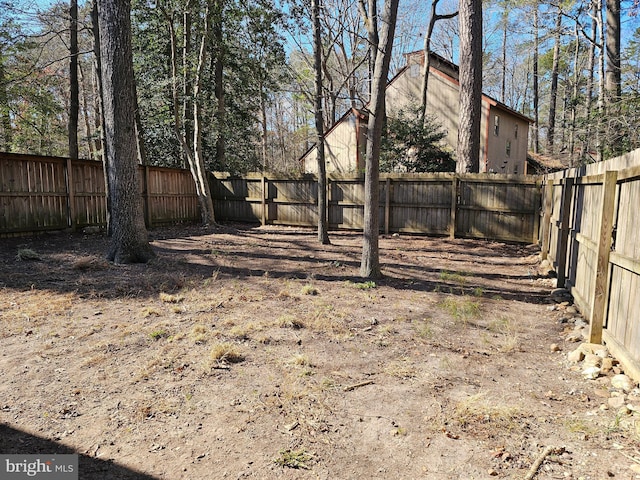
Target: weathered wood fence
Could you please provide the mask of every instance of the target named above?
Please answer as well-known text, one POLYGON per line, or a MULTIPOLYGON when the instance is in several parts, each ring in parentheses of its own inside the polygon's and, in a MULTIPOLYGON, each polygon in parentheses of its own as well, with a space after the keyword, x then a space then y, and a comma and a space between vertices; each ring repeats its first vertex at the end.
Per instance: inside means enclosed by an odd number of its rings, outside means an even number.
MULTIPOLYGON (((540 200, 540 182, 536 177, 517 175, 498 175, 492 174, 458 175, 450 173, 434 174, 382 174, 380 178, 380 200, 379 207, 381 228, 385 233, 401 232, 501 240, 531 243, 538 241, 540 200)), ((223 220, 302 226, 316 226, 318 217, 317 204, 318 185, 315 176, 306 176, 297 178, 255 174, 238 177, 223 173, 214 173, 211 183, 217 218, 223 220)), ((330 229, 361 229, 363 224, 364 200, 364 178, 360 176, 330 176, 328 180, 328 220, 330 229)))
POLYGON ((640 221, 636 217, 640 203, 640 149, 624 156, 578 169, 572 169, 547 176, 544 181, 541 232, 542 254, 551 261, 557 272, 559 285, 570 289, 576 303, 590 323, 589 339, 596 344, 604 341, 637 380, 640 380, 640 221))
MULTIPOLYGON (((540 198, 540 181, 534 177, 507 175, 410 174, 406 175, 382 175, 380 183, 380 225, 384 232, 402 232, 502 240, 531 243, 538 241, 540 198)), ((6 235, 91 226, 104 226, 106 222, 106 198, 103 165, 99 162, 53 157, 0 153, 0 235, 6 235)), ((236 177, 225 174, 213 174, 210 179, 217 219, 224 220, 314 227, 317 223, 317 180, 310 176, 296 178, 258 174, 236 177)), ((141 166, 139 179, 147 226, 199 220, 199 209, 194 184, 187 170, 141 166)), ((330 229, 361 229, 363 224, 364 198, 364 181, 362 176, 329 177, 328 188, 330 229)))
MULTIPOLYGON (((106 225, 106 201, 104 173, 102 163, 94 161, 72 160, 65 158, 0 153, 0 235, 12 234, 106 225)), ((147 226, 199 220, 199 208, 193 180, 188 170, 140 166, 140 192, 143 202, 147 226)))

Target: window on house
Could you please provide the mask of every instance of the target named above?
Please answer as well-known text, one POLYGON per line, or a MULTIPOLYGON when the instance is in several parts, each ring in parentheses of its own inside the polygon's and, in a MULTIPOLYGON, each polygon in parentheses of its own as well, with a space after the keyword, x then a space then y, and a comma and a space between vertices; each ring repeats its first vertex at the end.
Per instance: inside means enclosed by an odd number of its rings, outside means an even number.
POLYGON ((518 139, 518 124, 515 124, 514 131, 514 138, 518 139))
POLYGON ((511 141, 509 140, 507 140, 506 145, 506 156, 509 157, 510 157, 511 153, 511 141))
POLYGON ((500 119, 499 115, 495 115, 494 118, 494 135, 497 136, 499 135, 499 119, 500 119))

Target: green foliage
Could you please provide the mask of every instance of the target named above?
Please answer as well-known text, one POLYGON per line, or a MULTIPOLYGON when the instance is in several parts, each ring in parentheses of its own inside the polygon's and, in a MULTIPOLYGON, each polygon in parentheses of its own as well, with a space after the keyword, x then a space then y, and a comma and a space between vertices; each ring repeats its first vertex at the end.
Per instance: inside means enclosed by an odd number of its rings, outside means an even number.
POLYGON ((424 124, 419 118, 416 110, 407 112, 401 110, 398 115, 387 119, 386 132, 382 139, 380 159, 380 170, 384 172, 446 172, 455 171, 455 162, 450 152, 444 147, 442 142, 446 135, 434 118, 426 118, 424 124))
MULTIPOLYGON (((185 96, 184 79, 192 86, 203 32, 205 3, 191 9, 191 28, 188 34, 191 50, 185 60, 183 47, 185 35, 182 12, 185 7, 179 3, 166 6, 164 14, 158 5, 141 0, 134 0, 132 7, 132 21, 136 77, 145 141, 149 160, 160 165, 184 165, 174 119, 170 25, 175 33, 178 59, 176 79, 180 98, 179 112, 187 129, 191 128, 193 112, 184 115, 183 106, 195 101, 199 102, 202 133, 202 146, 208 169, 241 173, 259 169, 262 162, 260 157, 261 119, 260 107, 262 103, 268 104, 270 94, 279 88, 285 60, 283 42, 278 30, 282 15, 270 2, 258 1, 247 4, 237 1, 222 2, 222 11, 213 15, 211 30, 221 29, 222 44, 211 37, 208 44, 208 54, 203 71, 202 89, 196 100, 188 87, 185 96), (218 82, 216 65, 218 58, 222 58, 222 83, 224 90, 224 113, 219 115, 215 86, 218 82), (224 145, 224 156, 219 155, 219 144, 224 145)), ((193 140, 187 134, 187 143, 191 146, 193 140)))

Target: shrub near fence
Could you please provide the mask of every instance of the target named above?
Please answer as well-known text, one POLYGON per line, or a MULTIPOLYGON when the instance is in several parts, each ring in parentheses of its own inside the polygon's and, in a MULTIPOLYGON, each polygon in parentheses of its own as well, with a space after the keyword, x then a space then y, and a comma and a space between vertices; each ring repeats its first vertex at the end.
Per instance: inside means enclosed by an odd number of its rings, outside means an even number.
MULTIPOLYGON (((0 235, 31 233, 42 231, 106 225, 106 200, 104 170, 101 162, 53 157, 0 153, 0 235)), ((142 198, 147 226, 170 223, 197 221, 200 217, 195 185, 188 170, 139 166, 140 194, 142 198)))
MULTIPOLYGON (((401 232, 501 240, 530 243, 538 241, 540 199, 540 184, 536 177, 515 175, 476 174, 461 175, 449 173, 433 174, 380 174, 380 226, 385 233, 401 232)), ((302 226, 317 226, 317 181, 312 175, 295 178, 272 175, 252 174, 240 177, 218 172, 213 174, 211 181, 216 217, 221 220, 302 226)), ((362 229, 364 205, 364 180, 362 176, 328 176, 328 220, 331 229, 362 229)))
POLYGON ((550 175, 545 178, 541 233, 542 253, 553 263, 558 275, 558 284, 570 290, 578 307, 590 322, 589 340, 595 343, 605 342, 636 380, 640 380, 640 318, 637 314, 640 310, 640 257, 639 228, 635 210, 640 203, 640 149, 624 156, 578 169, 572 169, 550 175))

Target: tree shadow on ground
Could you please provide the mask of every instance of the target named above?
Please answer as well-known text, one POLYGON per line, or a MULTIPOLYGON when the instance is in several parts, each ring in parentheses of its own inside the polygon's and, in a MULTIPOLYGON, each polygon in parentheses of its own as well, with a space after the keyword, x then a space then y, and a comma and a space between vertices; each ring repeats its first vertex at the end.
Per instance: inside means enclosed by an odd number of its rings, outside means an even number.
POLYGON ((128 468, 117 464, 109 460, 103 460, 80 453, 65 445, 18 430, 0 422, 0 454, 79 454, 79 466, 78 479, 83 480, 156 480, 157 478, 128 468))
MULTIPOLYGON (((311 229, 266 228, 261 230, 252 226, 227 225, 213 230, 195 226, 185 226, 154 230, 151 235, 158 258, 146 265, 114 265, 101 260, 109 242, 106 237, 67 233, 36 238, 4 239, 0 243, 0 288, 43 290, 74 294, 81 298, 152 298, 163 292, 175 292, 215 276, 220 279, 267 276, 278 279, 306 279, 331 282, 363 282, 364 278, 358 277, 360 244, 360 236, 353 232, 337 232, 332 235, 334 243, 326 247, 315 242, 315 232, 311 229), (42 261, 17 262, 14 254, 21 246, 32 247, 42 254, 42 261), (84 268, 75 267, 84 258, 95 262, 84 268)), ((395 237, 381 236, 384 241, 380 248, 381 265, 385 276, 376 283, 396 289, 447 293, 457 295, 481 294, 533 303, 546 303, 549 289, 534 284, 540 277, 525 256, 532 254, 532 248, 522 245, 460 239, 436 239, 420 236, 404 236, 395 243, 395 237), (447 281, 443 272, 457 272, 458 281, 447 281), (508 273, 500 267, 519 267, 508 273)))

